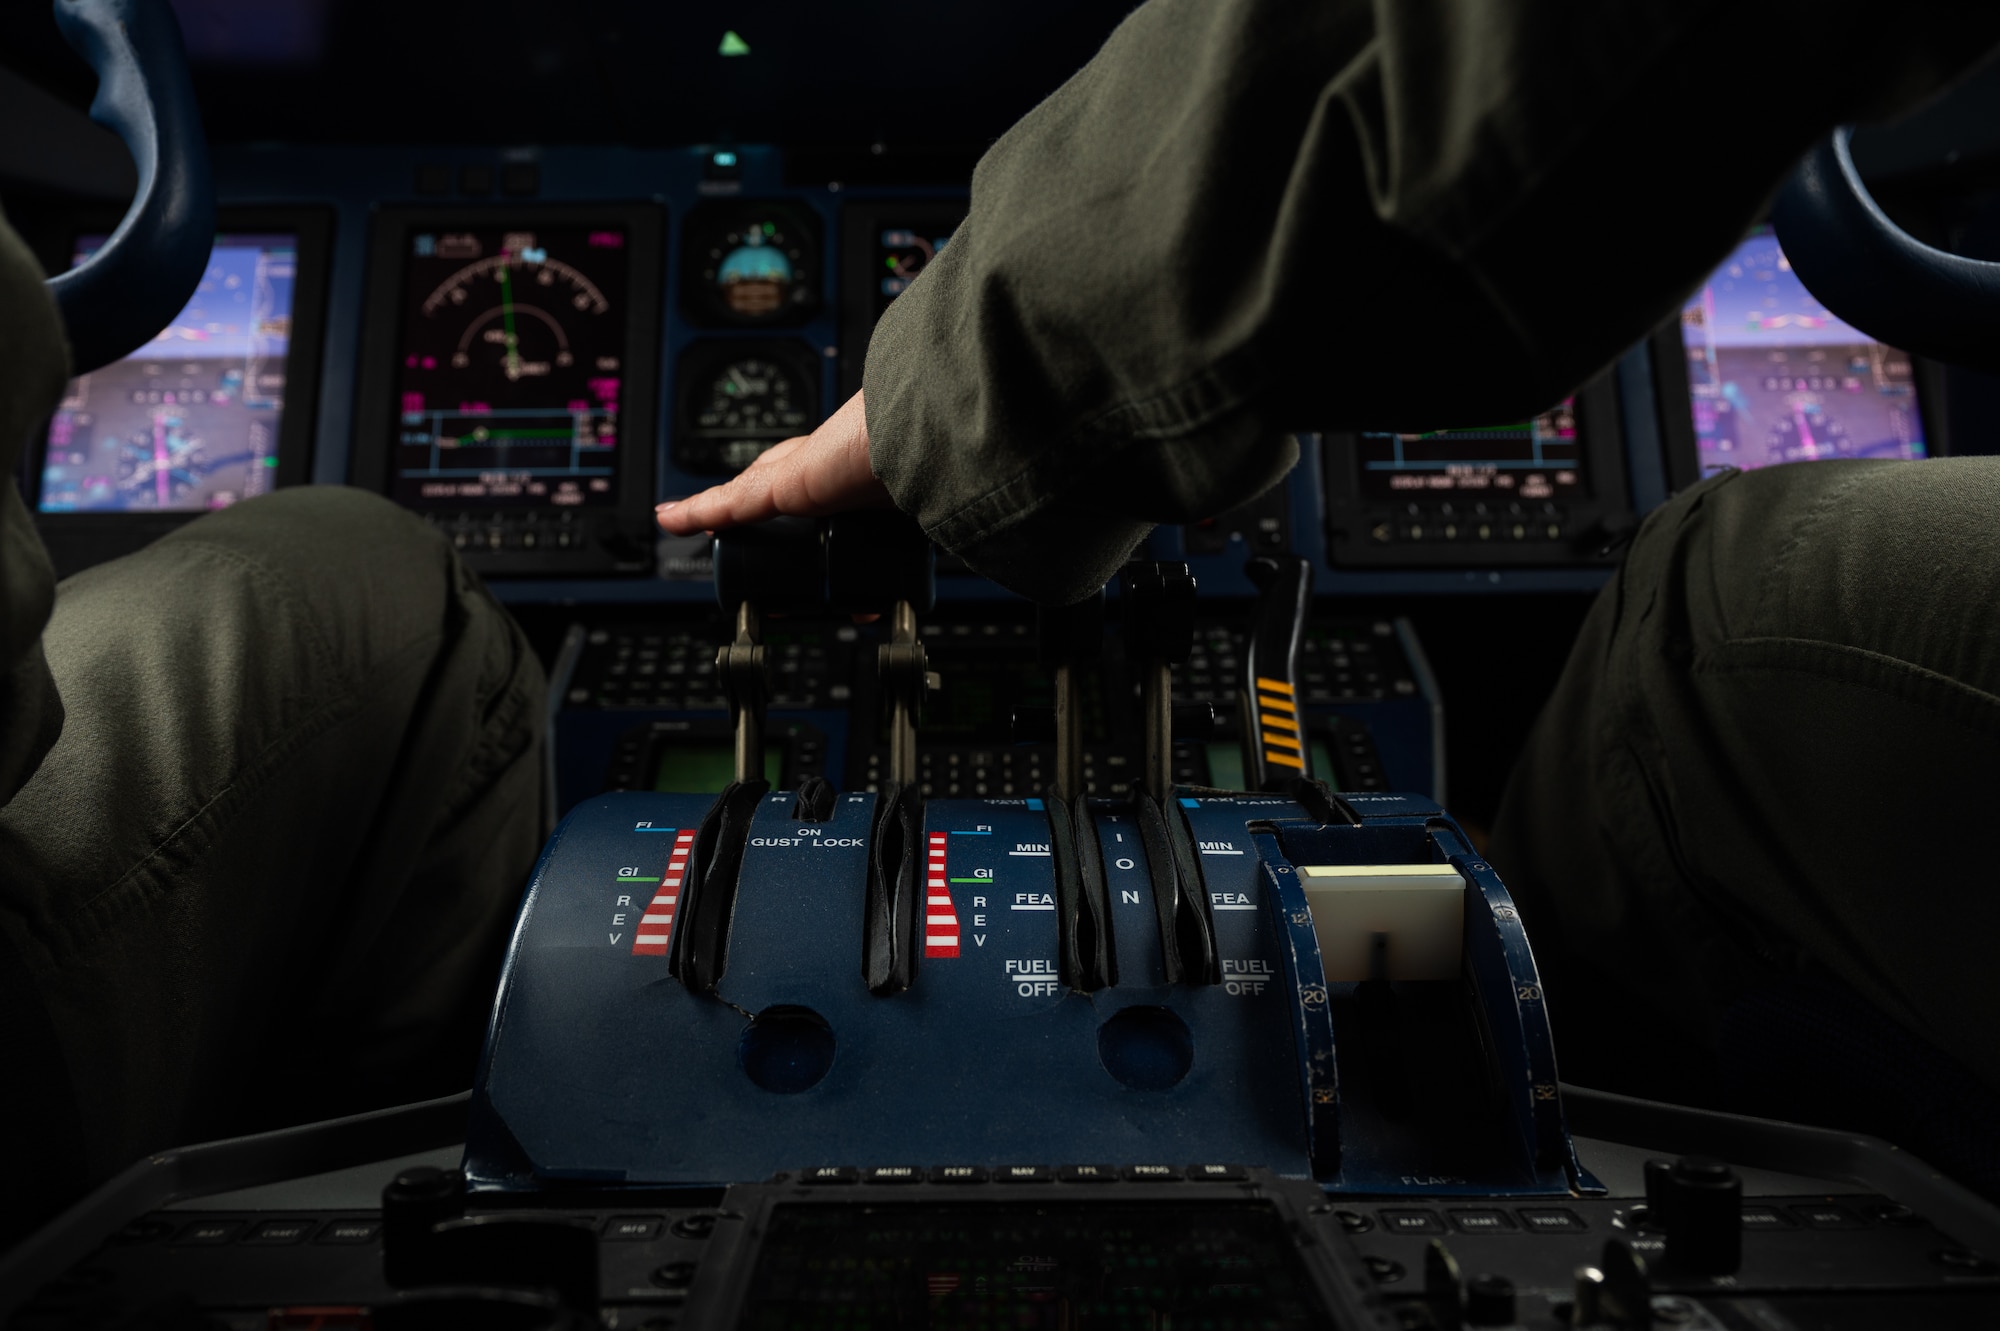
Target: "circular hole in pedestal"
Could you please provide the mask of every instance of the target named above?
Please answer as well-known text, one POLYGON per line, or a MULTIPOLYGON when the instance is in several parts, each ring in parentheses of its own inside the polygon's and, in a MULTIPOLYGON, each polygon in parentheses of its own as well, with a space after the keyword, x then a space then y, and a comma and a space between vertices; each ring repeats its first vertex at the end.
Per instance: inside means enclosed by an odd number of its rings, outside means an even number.
POLYGON ((1165 1090, 1179 1083, 1191 1069, 1194 1055, 1193 1038, 1185 1022, 1171 1010, 1157 1006, 1134 1006, 1120 1010, 1099 1026, 1098 1041, 1099 1058, 1108 1072, 1123 1085, 1138 1090, 1165 1090))
POLYGON ((760 1088, 779 1094, 803 1093, 823 1079, 835 1059, 836 1041, 831 1026, 817 1013, 805 1007, 782 1005, 765 1009, 754 1017, 739 1041, 739 1061, 749 1079, 760 1088))

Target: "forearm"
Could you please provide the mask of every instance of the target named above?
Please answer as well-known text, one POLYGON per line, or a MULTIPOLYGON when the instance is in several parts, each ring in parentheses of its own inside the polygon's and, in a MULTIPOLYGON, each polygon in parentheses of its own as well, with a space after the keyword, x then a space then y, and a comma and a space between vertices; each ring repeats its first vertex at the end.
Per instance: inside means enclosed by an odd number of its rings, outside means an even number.
POLYGON ((1155 0, 1132 15, 1088 67, 1016 126, 979 165, 968 223, 886 315, 870 349, 866 383, 872 465, 896 499, 944 544, 1012 587, 1042 599, 1073 599, 1103 582, 1152 524, 1205 516, 1255 495, 1291 464, 1290 428, 1459 424, 1539 411, 1642 336, 1724 254, 1804 147, 1838 120, 1901 109, 1958 72, 2000 35, 2000 14, 1983 7, 1910 4, 1894 31, 1866 23, 1856 2, 1602 4, 1602 0, 1155 0), (1819 71, 1804 87, 1742 116, 1738 99, 1691 95, 1713 68, 1763 48, 1819 71))

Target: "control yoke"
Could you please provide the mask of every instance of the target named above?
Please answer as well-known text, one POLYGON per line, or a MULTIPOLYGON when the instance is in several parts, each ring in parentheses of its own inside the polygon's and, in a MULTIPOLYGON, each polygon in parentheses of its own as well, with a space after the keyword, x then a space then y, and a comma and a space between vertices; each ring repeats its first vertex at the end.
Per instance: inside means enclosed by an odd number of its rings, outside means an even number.
POLYGON ((1788 261, 1809 290, 1841 318, 1876 339, 1920 355, 1991 372, 2000 370, 2000 263, 1970 259, 1923 244, 1906 233, 1877 204, 1862 181, 1851 152, 1852 127, 1842 127, 1812 150, 1780 191, 1772 211, 1772 224, 1788 261))
POLYGON ((55 0, 54 15, 63 36, 99 77, 90 118, 117 132, 137 167, 138 186, 131 206, 105 245, 77 267, 50 280, 48 287, 61 313, 71 347, 72 372, 79 375, 117 361, 152 339, 186 305, 207 266, 215 231, 214 191, 206 146, 179 27, 168 0, 55 0))

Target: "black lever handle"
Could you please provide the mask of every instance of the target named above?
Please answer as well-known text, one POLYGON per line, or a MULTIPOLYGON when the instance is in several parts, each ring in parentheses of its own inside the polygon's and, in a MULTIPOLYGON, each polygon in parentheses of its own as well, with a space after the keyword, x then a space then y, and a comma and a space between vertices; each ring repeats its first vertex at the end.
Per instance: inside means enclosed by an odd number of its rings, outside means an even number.
POLYGON ((765 780, 733 781, 717 798, 700 825, 683 882, 678 925, 673 929, 668 968, 692 993, 713 994, 726 968, 728 934, 752 817, 770 785, 765 780))
POLYGON ((936 600, 935 551, 928 537, 913 519, 891 509, 837 514, 827 521, 825 547, 827 603, 836 611, 856 614, 891 613, 899 603, 907 603, 917 615, 931 611, 936 600))
POLYGON ((1040 664, 1052 673, 1055 699, 1055 778, 1051 798, 1073 799, 1084 794, 1083 675, 1101 661, 1104 597, 1101 589, 1087 599, 1065 607, 1039 607, 1037 617, 1040 664))
POLYGON ((1310 562, 1297 555, 1254 557, 1244 569, 1260 593, 1245 660, 1245 677, 1241 686, 1245 786, 1254 791, 1285 791, 1295 782, 1311 777, 1310 756, 1297 689, 1297 658, 1310 604, 1313 571, 1310 562))
MULTIPOLYGON (((1038 609, 1038 646, 1041 665, 1053 674, 1054 699, 1052 732, 1055 745, 1054 779, 1042 791, 1050 827, 1059 929, 1059 972, 1065 985, 1088 992, 1112 983, 1110 907, 1099 845, 1089 812, 1084 775, 1083 675, 1101 661, 1104 597, 1102 590, 1073 605, 1038 609)), ((1022 720, 1033 726, 1035 709, 1022 709, 1022 720)))
POLYGON ((1173 666, 1184 663, 1192 652, 1195 623, 1196 583, 1186 564, 1134 562, 1121 571, 1122 595, 1121 599, 1127 655, 1139 677, 1143 743, 1142 786, 1156 802, 1171 797, 1173 718, 1171 675, 1173 666))
POLYGON ((923 799, 920 784, 889 781, 881 790, 876 808, 871 842, 867 894, 864 910, 863 980, 872 994, 885 995, 904 991, 914 982, 925 897, 920 856, 923 843, 923 799))
POLYGON ((747 601, 763 611, 890 613, 898 603, 908 603, 916 614, 930 610, 935 601, 935 554, 929 539, 912 519, 892 510, 845 513, 826 519, 785 517, 720 532, 715 542, 714 581, 718 603, 728 612, 747 601))
POLYGON ((727 529, 717 534, 713 560, 715 590, 718 604, 732 615, 746 602, 765 612, 822 609, 826 600, 826 560, 824 523, 808 518, 780 518, 748 526, 727 529))

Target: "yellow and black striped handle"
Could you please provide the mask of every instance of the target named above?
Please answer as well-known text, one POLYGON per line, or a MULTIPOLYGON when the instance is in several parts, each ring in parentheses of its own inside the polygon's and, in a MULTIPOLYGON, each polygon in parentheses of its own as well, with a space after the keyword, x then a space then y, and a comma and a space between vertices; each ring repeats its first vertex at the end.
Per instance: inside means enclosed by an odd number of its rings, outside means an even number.
POLYGON ((1310 604, 1312 567, 1305 558, 1289 555, 1251 559, 1245 571, 1260 590, 1255 622, 1250 632, 1241 690, 1245 786, 1254 790, 1281 791, 1312 775, 1309 738, 1297 688, 1297 658, 1310 604))

